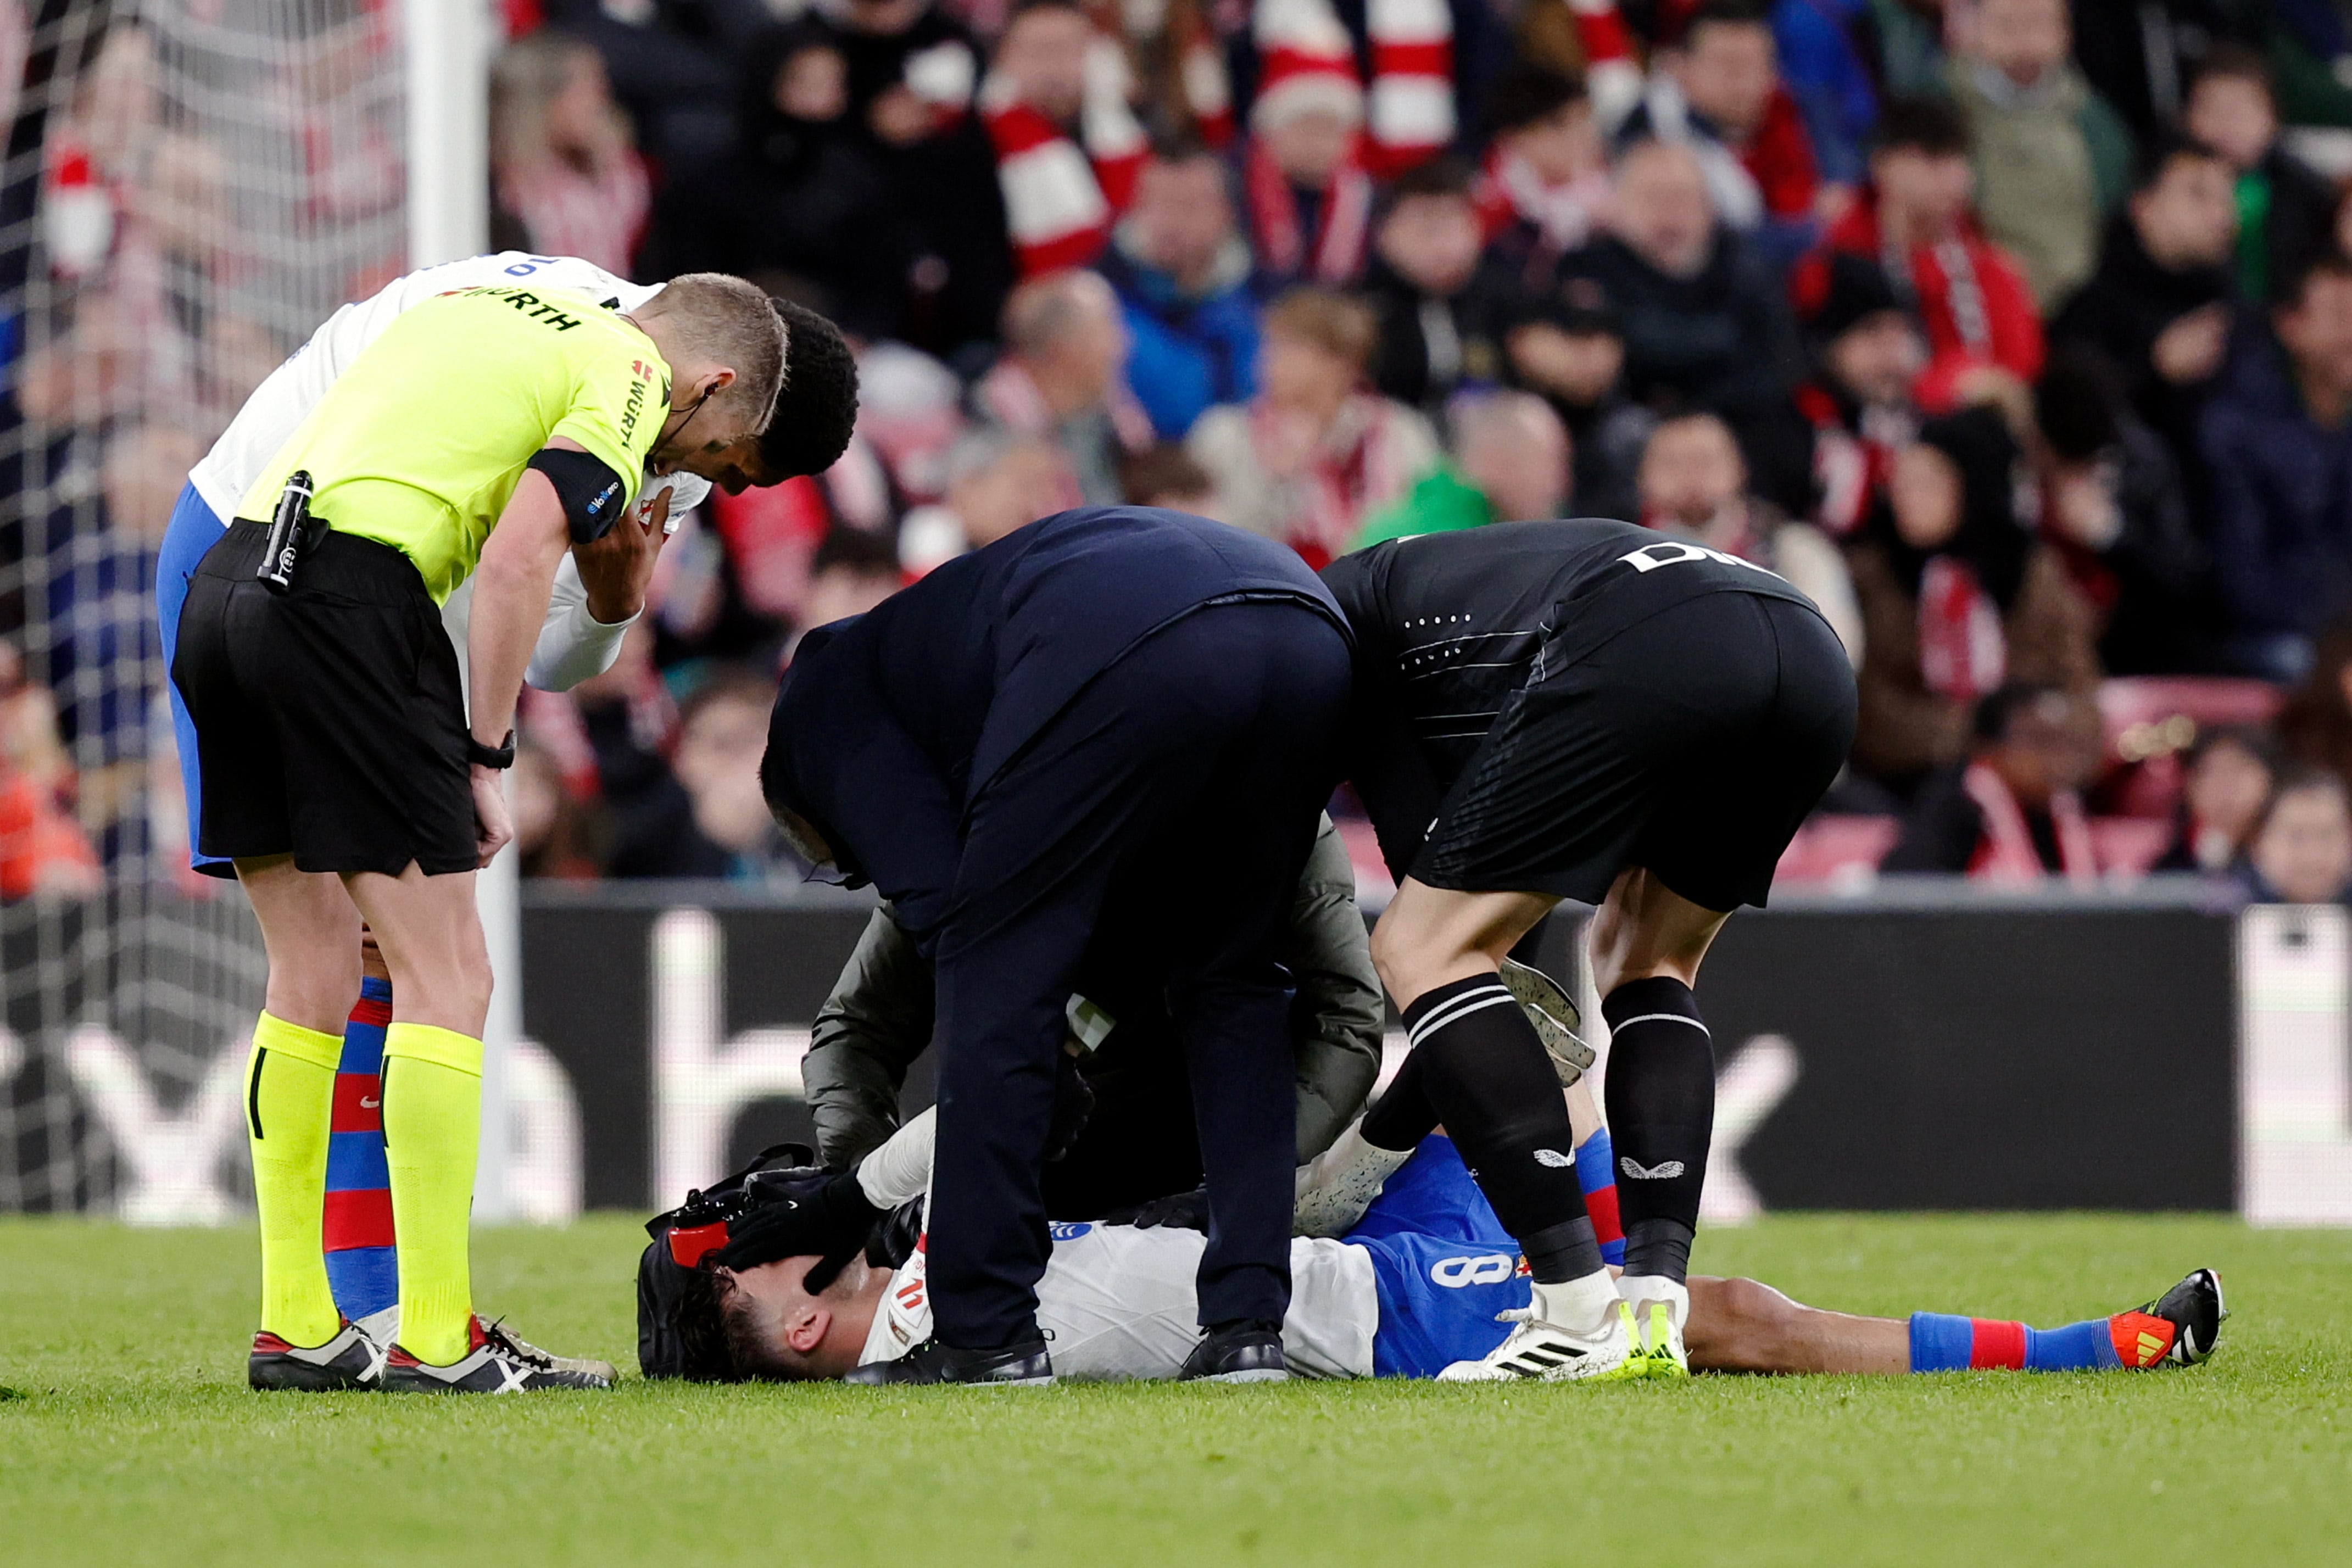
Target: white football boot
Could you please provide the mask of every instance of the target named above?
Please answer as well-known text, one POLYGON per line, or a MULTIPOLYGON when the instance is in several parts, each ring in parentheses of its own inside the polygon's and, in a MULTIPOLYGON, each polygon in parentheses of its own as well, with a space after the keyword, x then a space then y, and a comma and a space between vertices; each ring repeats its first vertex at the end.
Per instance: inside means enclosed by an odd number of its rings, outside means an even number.
POLYGON ((1453 1363, 1438 1374, 1438 1382, 1588 1381, 1611 1382, 1636 1380, 1650 1375, 1635 1333, 1633 1315, 1604 1273, 1555 1286, 1535 1283, 1529 1308, 1506 1311, 1496 1320, 1516 1325, 1504 1342, 1481 1359, 1453 1363))

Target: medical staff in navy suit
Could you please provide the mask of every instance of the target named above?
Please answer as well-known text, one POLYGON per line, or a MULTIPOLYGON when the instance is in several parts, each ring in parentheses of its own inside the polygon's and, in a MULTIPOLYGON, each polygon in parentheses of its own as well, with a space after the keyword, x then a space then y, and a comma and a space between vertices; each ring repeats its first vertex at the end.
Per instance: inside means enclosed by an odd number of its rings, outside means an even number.
POLYGON ((1349 680, 1349 632, 1334 600, 1293 552, 1247 532, 1171 510, 1099 507, 1055 515, 945 565, 865 616, 814 632, 802 643, 775 709, 761 783, 780 821, 819 860, 877 887, 936 966, 939 1123, 927 1251, 936 1338, 903 1359, 864 1369, 853 1381, 1035 1383, 1052 1377, 1033 1292, 1050 1246, 1040 1190, 1075 975, 1105 908, 1157 922, 1192 1090, 1212 1218, 1198 1284, 1204 1336, 1187 1375, 1236 1381, 1283 1375, 1278 1329, 1287 1304, 1294 1108, 1286 975, 1276 958, 1286 910, 1331 787, 1349 680))

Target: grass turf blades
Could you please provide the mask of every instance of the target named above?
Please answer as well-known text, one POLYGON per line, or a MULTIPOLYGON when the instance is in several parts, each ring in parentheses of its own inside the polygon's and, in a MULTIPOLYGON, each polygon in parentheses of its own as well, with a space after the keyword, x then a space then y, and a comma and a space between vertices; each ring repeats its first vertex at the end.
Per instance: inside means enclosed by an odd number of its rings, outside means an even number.
MULTIPOLYGON (((2226 1219, 1785 1217, 1701 1236, 1702 1267, 1758 1276, 1815 1305, 1900 1316, 1916 1307, 2057 1322, 2134 1305, 2200 1262, 2221 1269, 2234 1314, 2212 1364, 2157 1374, 1695 1380, 1591 1388, 1296 1384, 1276 1388, 1076 1387, 1025 1394, 625 1384, 619 1392, 458 1401, 251 1394, 242 1385, 257 1266, 251 1232, 140 1231, 67 1219, 0 1221, 0 1562, 589 1563, 1385 1563, 1660 1562, 1976 1563, 2004 1560, 2334 1562, 2352 1530, 2352 1233, 2252 1232, 2226 1219)), ((632 1363, 630 1278, 642 1234, 627 1219, 598 1218, 564 1231, 487 1230, 474 1249, 478 1299, 557 1344, 632 1363)))

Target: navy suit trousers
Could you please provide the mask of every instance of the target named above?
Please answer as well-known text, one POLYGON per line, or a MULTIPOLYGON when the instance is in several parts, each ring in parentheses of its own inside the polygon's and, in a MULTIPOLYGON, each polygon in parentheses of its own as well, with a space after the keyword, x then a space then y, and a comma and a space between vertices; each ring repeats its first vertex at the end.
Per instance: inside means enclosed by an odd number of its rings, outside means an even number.
POLYGON ((967 817, 953 907, 937 947, 940 1114, 927 1251, 938 1337, 958 1348, 993 1348, 1035 1336, 1034 1291, 1050 1248, 1040 1178, 1067 1001, 1097 925, 1108 915, 1126 940, 1141 925, 1168 956, 1169 1001, 1191 1086, 1212 1222, 1198 1283, 1202 1322, 1282 1318, 1286 1310, 1295 1111, 1288 977, 1278 960, 1288 907, 1337 772, 1337 752, 1349 693, 1349 650, 1329 617, 1296 601, 1252 601, 1205 605, 1154 632, 1091 681, 987 785, 967 817))

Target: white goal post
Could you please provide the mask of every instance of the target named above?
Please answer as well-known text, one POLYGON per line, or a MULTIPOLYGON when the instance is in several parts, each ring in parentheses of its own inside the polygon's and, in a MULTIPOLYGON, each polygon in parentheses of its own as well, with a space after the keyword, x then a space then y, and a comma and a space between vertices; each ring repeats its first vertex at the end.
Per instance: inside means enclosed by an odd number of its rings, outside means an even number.
MULTIPOLYGON (((413 268, 480 254, 488 248, 488 87, 489 63, 499 37, 499 21, 488 0, 400 0, 405 71, 408 266, 413 268)), ((511 1047, 521 1032, 519 856, 510 849, 478 877, 478 900, 488 939, 496 984, 484 1035, 483 1120, 475 1199, 477 1219, 505 1220, 514 1212, 507 1182, 509 1134, 508 1069, 511 1047)))

